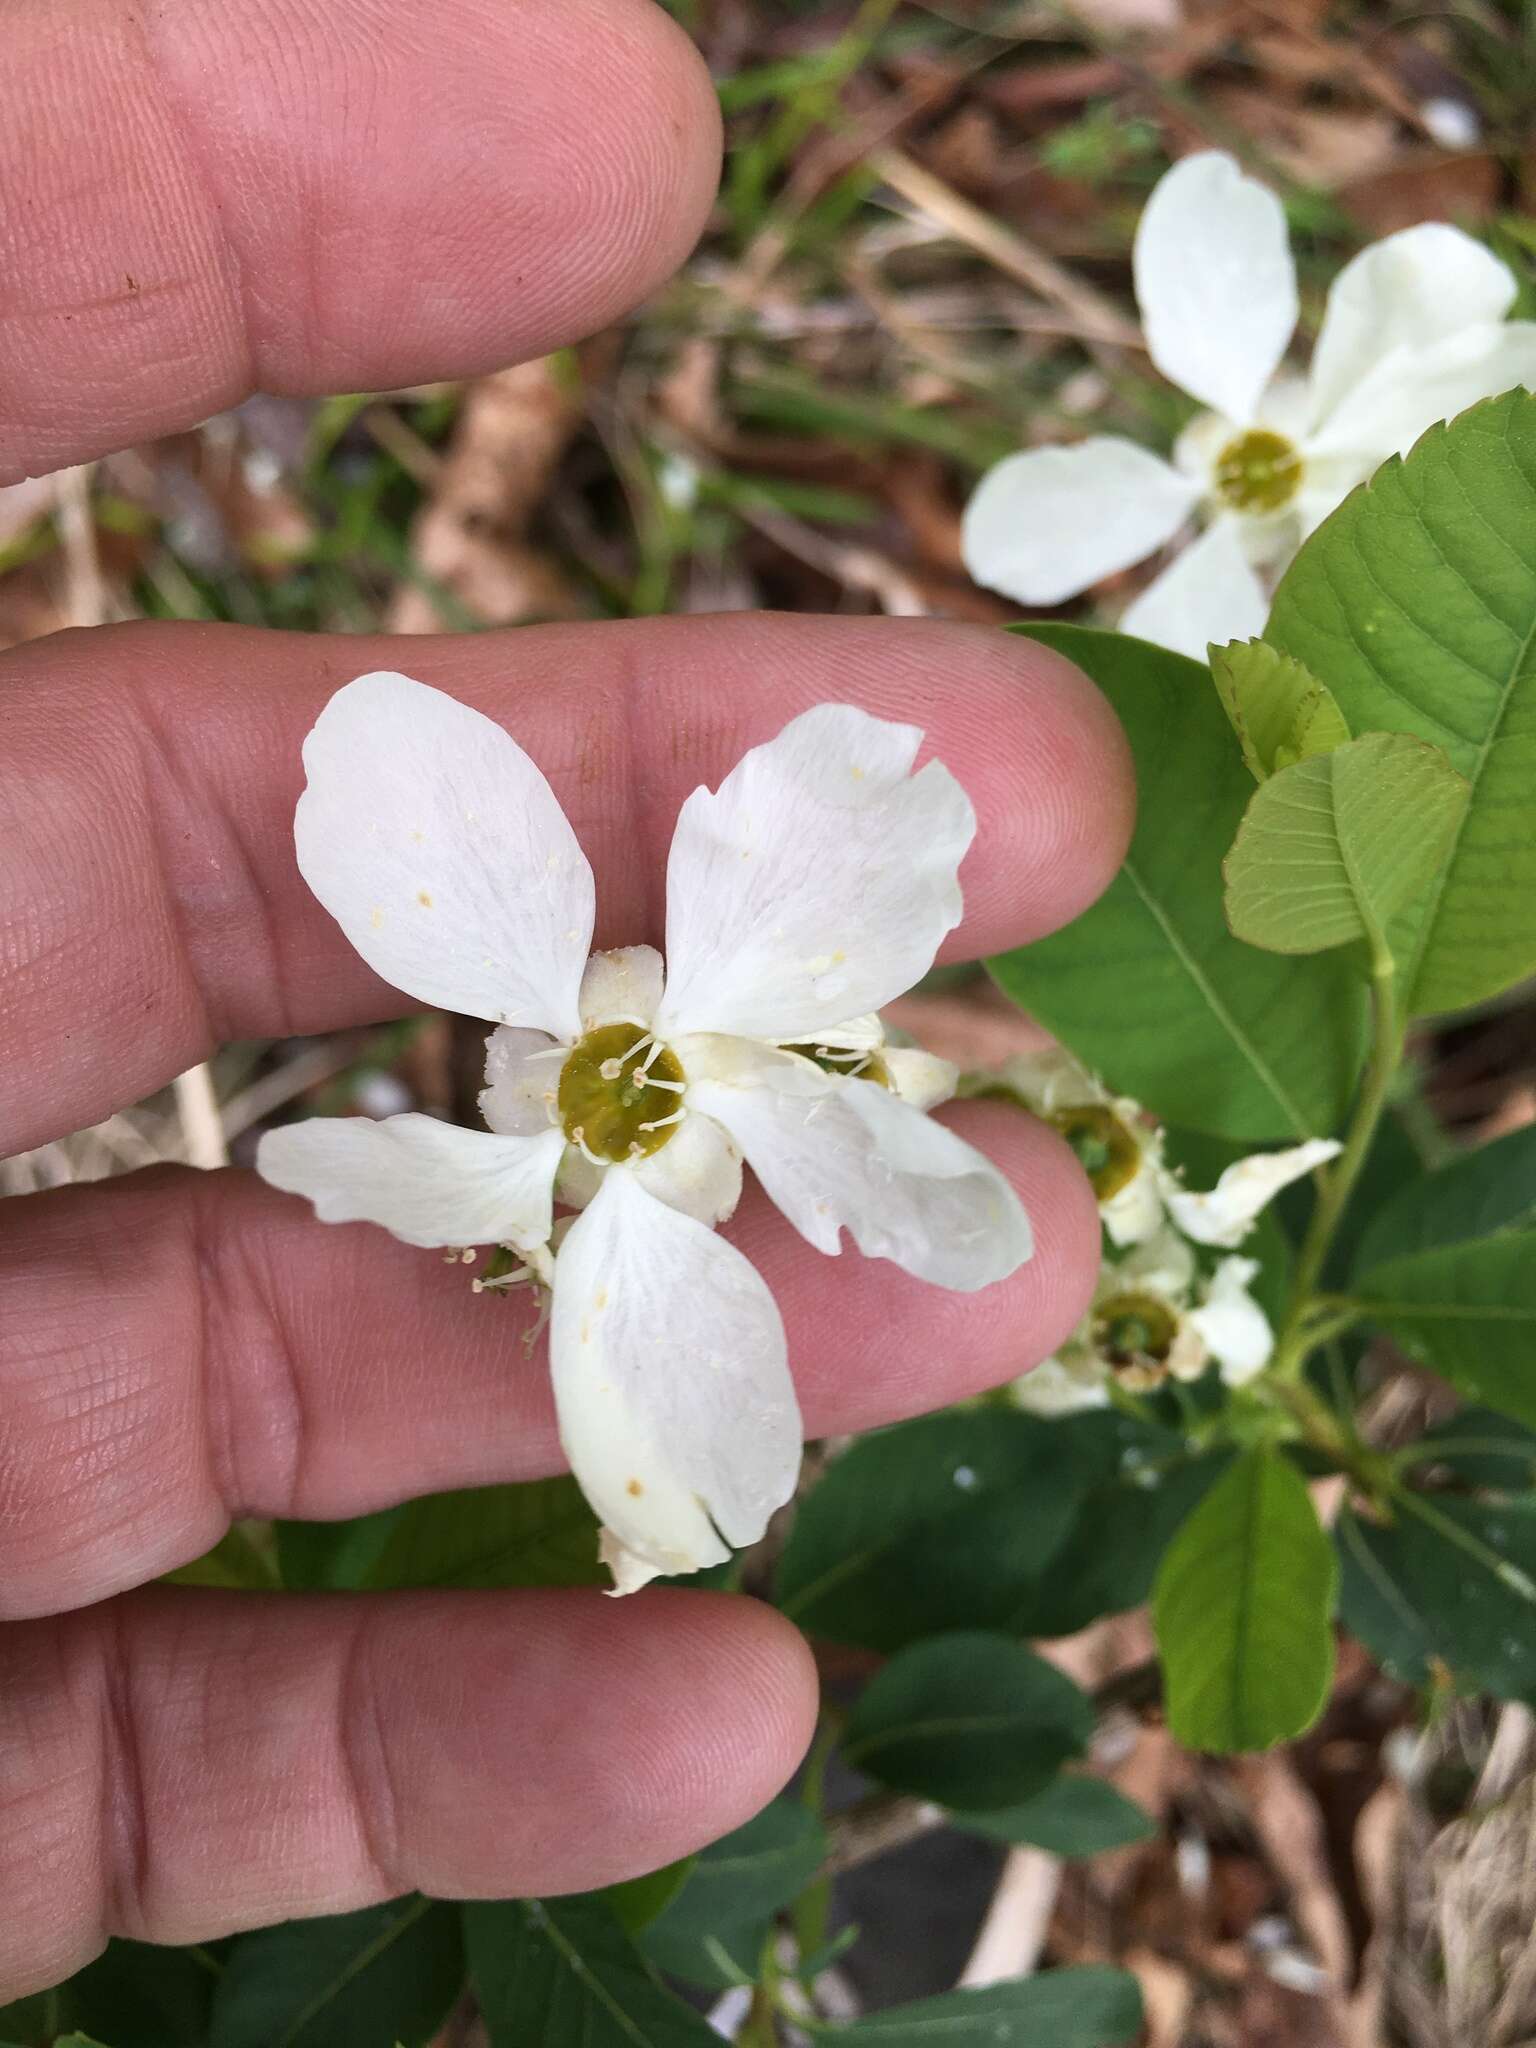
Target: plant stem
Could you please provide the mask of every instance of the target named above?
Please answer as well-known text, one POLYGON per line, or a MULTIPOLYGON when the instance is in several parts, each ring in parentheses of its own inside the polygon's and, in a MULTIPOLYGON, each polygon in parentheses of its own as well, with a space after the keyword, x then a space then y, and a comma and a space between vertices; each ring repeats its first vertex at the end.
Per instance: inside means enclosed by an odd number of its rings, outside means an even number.
POLYGON ((1305 1326, 1338 1226, 1367 1157, 1402 1058, 1404 1034, 1397 1012, 1394 964, 1383 946, 1374 952, 1371 980, 1373 1035, 1371 1055, 1342 1153, 1329 1172, 1309 1225, 1295 1269, 1288 1309, 1276 1342, 1271 1378, 1278 1382, 1295 1381, 1317 1341, 1305 1326))
MULTIPOLYGON (((800 1963, 821 1952, 827 1946, 831 1901, 830 1878, 818 1875, 796 1898, 791 1909, 791 1919, 800 1963)), ((826 1768, 836 1744, 839 1730, 837 1717, 824 1715, 808 1758, 801 1793, 802 1802, 820 1819, 824 1810, 824 1784, 826 1768)))

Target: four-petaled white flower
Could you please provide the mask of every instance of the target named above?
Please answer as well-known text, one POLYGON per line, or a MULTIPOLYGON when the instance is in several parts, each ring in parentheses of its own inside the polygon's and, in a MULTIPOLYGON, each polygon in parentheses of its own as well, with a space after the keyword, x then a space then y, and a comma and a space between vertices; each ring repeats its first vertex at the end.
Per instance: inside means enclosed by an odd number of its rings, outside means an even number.
POLYGON ((965 563, 977 581, 1029 606, 1055 606, 1157 551, 1197 513, 1205 529, 1125 612, 1121 629, 1204 660, 1207 646, 1261 633, 1273 584, 1302 541, 1352 489, 1437 422, 1516 385, 1536 386, 1536 323, 1505 321, 1518 287, 1508 268, 1472 238, 1440 222, 1408 228, 1364 249, 1335 278, 1307 378, 1278 373, 1296 323, 1299 299, 1281 202, 1222 152, 1203 152, 1182 160, 1159 181, 1143 212, 1134 243, 1134 276, 1149 355, 1164 376, 1207 407, 1179 439, 1172 465, 1119 436, 1101 435, 1071 446, 1034 449, 1006 459, 986 475, 965 512, 965 563))
POLYGON ((370 1220, 415 1246, 507 1246, 551 1288, 550 1355, 562 1446, 604 1526, 603 1552, 620 1590, 715 1563, 758 1536, 794 1487, 802 1435, 779 1312, 762 1277, 713 1227, 736 1208, 745 1160, 788 1221, 819 1251, 836 1255, 845 1228, 861 1250, 948 1289, 975 1290, 1009 1274, 1031 1253, 1030 1226, 1013 1192, 987 1160, 923 1111, 954 1089, 947 1063, 888 1046, 876 1011, 919 979, 962 913, 957 871, 976 829, 967 795, 939 762, 911 771, 922 733, 837 704, 809 710, 681 806, 667 867, 667 961, 646 945, 588 956, 596 912, 593 872, 543 775, 501 727, 450 696, 394 673, 362 676, 333 696, 304 745, 307 785, 294 820, 298 864, 312 890, 375 972, 416 999, 493 1022, 481 1105, 489 1131, 457 1129, 424 1115, 314 1120, 267 1133, 257 1163, 266 1180, 309 1198, 324 1221, 370 1220), (555 1197, 582 1213, 555 1231, 555 1197))

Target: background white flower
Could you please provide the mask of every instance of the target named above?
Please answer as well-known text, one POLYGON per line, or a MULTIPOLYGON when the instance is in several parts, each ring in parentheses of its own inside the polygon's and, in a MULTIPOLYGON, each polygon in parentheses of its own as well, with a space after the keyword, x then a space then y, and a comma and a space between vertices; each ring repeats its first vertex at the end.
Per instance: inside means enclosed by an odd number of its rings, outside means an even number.
POLYGON ((765 1282, 712 1227, 735 1209, 745 1159, 795 1228, 823 1252, 839 1253, 844 1228, 862 1251, 947 1288, 975 1290, 1013 1271, 1031 1252, 1029 1224, 1012 1190, 985 1158, 923 1112, 953 1088, 953 1070, 921 1053, 886 1046, 877 1010, 918 980, 962 912, 957 870, 975 832, 969 799, 940 763, 911 772, 922 733, 836 704, 810 710, 744 758, 715 791, 696 789, 678 816, 667 874, 668 965, 648 946, 590 955, 593 874, 544 777, 503 729, 451 697, 394 673, 360 677, 331 698, 304 746, 308 782, 294 822, 300 871, 370 967, 409 995, 494 1022, 481 1101, 489 1131, 458 1130, 424 1116, 309 1121, 266 1134, 257 1167, 271 1183, 309 1198, 325 1221, 370 1220, 415 1245, 513 1247, 552 1287, 550 1359, 563 1448, 604 1525, 604 1552, 620 1590, 717 1562, 758 1536, 795 1485, 801 1432, 780 1317, 765 1282), (580 1213, 550 1259, 555 1195, 580 1213))
POLYGON ((1153 554, 1197 514, 1205 529, 1124 613, 1122 629, 1203 660, 1208 644, 1260 634, 1274 583, 1302 541, 1347 493, 1436 422, 1516 385, 1536 386, 1536 323, 1505 321, 1518 287, 1507 266, 1454 226, 1432 223, 1411 227, 1363 250, 1335 278, 1306 380, 1279 370, 1298 318, 1298 295, 1282 204, 1223 152, 1202 152, 1182 160, 1159 181, 1142 214, 1134 249, 1135 283, 1149 355, 1163 375, 1208 408, 1181 436, 1171 464, 1130 442, 1106 435, 1008 457, 985 476, 966 509, 962 547, 973 578, 1027 606, 1053 606, 1153 554))
POLYGON ((1059 1130, 1078 1155, 1095 1189, 1106 1241, 1093 1307, 1059 1353, 1013 1383, 1017 1405, 1036 1415, 1053 1416, 1108 1405, 1111 1381, 1134 1393, 1149 1391, 1168 1379, 1197 1379, 1214 1360, 1226 1384, 1239 1386, 1264 1369, 1274 1347, 1268 1316, 1249 1290, 1261 1268, 1253 1259, 1228 1255, 1203 1277, 1196 1247, 1230 1250, 1246 1239, 1264 1208, 1283 1188, 1338 1156, 1339 1141, 1324 1138, 1238 1160, 1223 1170, 1213 1190, 1193 1193, 1165 1162, 1163 1133, 1139 1102, 1113 1095, 1062 1046, 1011 1057, 996 1075, 968 1076, 964 1092, 1009 1095, 1059 1130))

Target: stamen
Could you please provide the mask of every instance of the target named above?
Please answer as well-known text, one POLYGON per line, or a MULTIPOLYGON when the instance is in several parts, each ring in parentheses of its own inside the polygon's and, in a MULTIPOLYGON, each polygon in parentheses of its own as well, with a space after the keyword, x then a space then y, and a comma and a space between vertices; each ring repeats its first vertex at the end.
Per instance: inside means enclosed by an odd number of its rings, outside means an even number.
POLYGON ((506 1290, 530 1281, 533 1277, 531 1270, 528 1266, 518 1266, 505 1274, 484 1278, 476 1278, 471 1284, 471 1291, 476 1294, 506 1290))
POLYGON ((680 1106, 678 1110, 664 1118, 641 1123, 638 1127, 640 1132, 655 1131, 680 1123, 687 1115, 686 1106, 680 1106))
POLYGON ((544 1062, 556 1059, 563 1061, 568 1055, 570 1048, 563 1045, 557 1045, 546 1049, 524 1055, 524 1063, 544 1062))
POLYGON ((663 1090, 680 1094, 686 1091, 686 1082, 661 1079, 652 1075, 647 1077, 646 1085, 650 1088, 663 1090))

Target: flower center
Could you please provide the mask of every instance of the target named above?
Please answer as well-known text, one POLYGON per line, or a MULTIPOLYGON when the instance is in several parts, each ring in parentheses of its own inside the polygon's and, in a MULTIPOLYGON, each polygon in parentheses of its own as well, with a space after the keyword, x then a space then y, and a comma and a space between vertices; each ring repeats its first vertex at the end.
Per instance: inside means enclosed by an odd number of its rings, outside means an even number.
POLYGON ((1098 1201, 1107 1201, 1133 1180, 1140 1166, 1141 1148, 1134 1135, 1112 1111, 1099 1104, 1071 1106, 1054 1112, 1046 1119, 1065 1139, 1086 1172, 1098 1201))
POLYGON ((1246 431, 1227 443, 1217 456, 1214 475, 1216 494, 1226 505, 1239 512, 1262 513, 1278 511, 1288 504, 1300 486, 1304 469, 1300 453, 1291 441, 1268 429, 1257 428, 1246 431))
POLYGON ((675 1054, 651 1035, 630 1023, 616 1023, 588 1032, 573 1048, 561 1068, 557 1097, 562 1126, 567 1139, 601 1162, 616 1163, 654 1153, 669 1141, 685 1115, 682 1099, 686 1076, 675 1054))
POLYGON ((1095 1346, 1114 1366, 1165 1362, 1171 1353, 1178 1330, 1178 1319, 1165 1303, 1149 1293, 1129 1292, 1106 1299, 1095 1313, 1092 1329, 1095 1346))
POLYGON ((849 1078, 865 1079, 889 1090, 892 1085, 889 1070, 877 1051, 830 1047, 813 1042, 785 1044, 783 1050, 806 1058, 824 1071, 849 1078))

